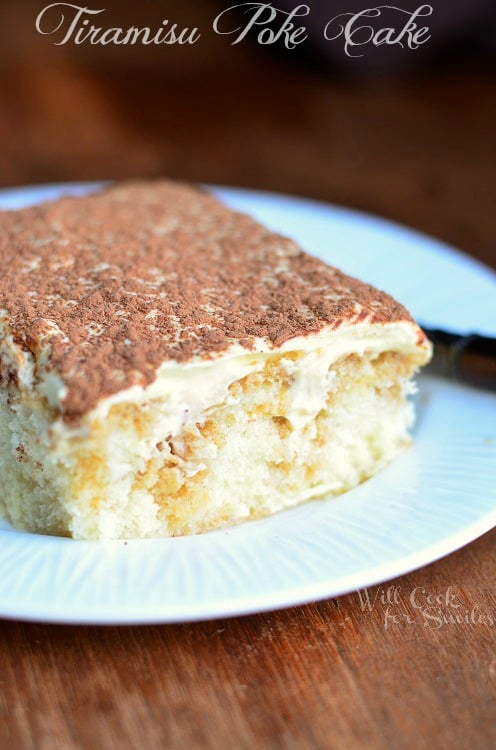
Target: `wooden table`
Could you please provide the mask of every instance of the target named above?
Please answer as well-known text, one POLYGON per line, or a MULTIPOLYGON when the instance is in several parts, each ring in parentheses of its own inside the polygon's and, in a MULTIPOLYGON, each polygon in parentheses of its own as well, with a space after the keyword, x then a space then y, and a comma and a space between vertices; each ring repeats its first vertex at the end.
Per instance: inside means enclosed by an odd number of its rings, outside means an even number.
MULTIPOLYGON (((0 625, 0 738, 3 748, 308 748, 480 749, 496 747, 496 568, 493 531, 450 557, 386 585, 369 589, 370 609, 363 593, 272 614, 182 626, 106 628, 51 626, 5 622, 0 625), (412 605, 428 596, 440 596, 443 617, 465 612, 470 622, 432 622, 412 605)), ((496 265, 494 215, 496 83, 482 69, 438 69, 399 82, 345 83, 307 64, 246 48, 228 55, 223 47, 213 56, 199 50, 188 57, 161 51, 161 60, 146 57, 127 60, 42 44, 23 22, 22 53, 12 56, 12 29, 36 3, 9 3, 0 59, 0 181, 4 186, 39 182, 166 174, 187 179, 283 191, 349 205, 399 220, 451 242, 487 263, 496 265)))

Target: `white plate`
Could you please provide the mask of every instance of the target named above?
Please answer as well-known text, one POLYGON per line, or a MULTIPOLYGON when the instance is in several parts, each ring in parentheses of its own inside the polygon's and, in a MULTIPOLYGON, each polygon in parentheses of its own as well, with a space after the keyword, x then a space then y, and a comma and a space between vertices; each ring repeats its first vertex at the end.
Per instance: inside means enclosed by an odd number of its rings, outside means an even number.
MULTIPOLYGON (((200 536, 160 540, 98 543, 40 536, 12 530, 6 523, 0 524, 0 616, 45 621, 79 623, 129 623, 174 622, 228 616, 289 606, 337 595, 398 576, 450 553, 496 525, 496 396, 430 378, 420 378, 414 446, 378 476, 339 498, 312 502, 267 519, 200 536)), ((296 238, 308 250, 397 296, 425 324, 496 334, 496 275, 480 264, 430 238, 388 222, 348 210, 289 197, 230 189, 217 189, 218 194, 231 205, 251 213, 271 227, 296 238)), ((0 207, 13 208, 68 192, 84 192, 85 186, 49 186, 1 192, 0 207)))

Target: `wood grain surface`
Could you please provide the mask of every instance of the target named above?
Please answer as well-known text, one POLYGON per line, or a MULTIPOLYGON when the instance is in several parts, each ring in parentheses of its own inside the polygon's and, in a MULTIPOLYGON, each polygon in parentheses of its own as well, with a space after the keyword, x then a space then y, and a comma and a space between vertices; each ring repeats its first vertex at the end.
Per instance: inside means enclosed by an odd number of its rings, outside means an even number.
MULTIPOLYGON (((460 551, 420 571, 363 593, 271 614, 181 626, 108 628, 68 627, 2 622, 0 626, 0 746, 16 748, 293 748, 475 750, 496 748, 496 571, 495 530, 460 551)), ((0 19, 0 183, 4 186, 41 182, 159 175, 288 192, 349 205, 398 220, 446 240, 496 267, 494 208, 496 82, 487 70, 474 66, 436 67, 401 80, 345 81, 311 63, 247 47, 230 53, 214 45, 185 55, 182 51, 126 55, 55 47, 36 37, 31 16, 39 2, 3 2, 0 19)), ((208 2, 198 2, 198 13, 209 13, 208 2)))

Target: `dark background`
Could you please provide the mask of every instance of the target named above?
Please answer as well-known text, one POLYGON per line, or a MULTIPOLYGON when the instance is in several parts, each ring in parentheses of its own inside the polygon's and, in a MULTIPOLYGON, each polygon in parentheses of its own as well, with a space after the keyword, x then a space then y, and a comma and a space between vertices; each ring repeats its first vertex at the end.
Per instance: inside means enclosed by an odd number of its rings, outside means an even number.
MULTIPOLYGON (((312 15, 303 21, 312 36, 295 50, 258 45, 253 33, 238 46, 230 46, 231 37, 216 35, 211 29, 213 17, 234 2, 154 0, 88 0, 89 7, 107 10, 91 22, 107 27, 149 26, 158 29, 162 19, 202 30, 202 39, 193 46, 53 45, 60 36, 41 36, 35 29, 36 16, 48 3, 32 0, 3 0, 0 4, 0 181, 3 186, 42 182, 166 175, 189 180, 281 191, 341 203, 390 217, 446 239, 489 263, 496 263, 492 222, 496 152, 496 85, 495 81, 496 5, 490 0, 432 0, 433 15, 425 20, 431 30, 431 40, 414 51, 395 46, 365 47, 363 57, 351 60, 344 54, 343 39, 325 43, 321 31, 327 19, 344 9, 357 11, 374 5, 370 2, 323 0, 311 3, 312 15)), ((392 23, 401 28, 402 13, 385 11, 377 27, 392 23)), ((395 5, 414 10, 418 3, 401 1, 395 5)), ((280 0, 278 5, 289 9, 298 4, 290 0, 280 0)), ((43 25, 55 24, 58 13, 54 10, 43 25)))

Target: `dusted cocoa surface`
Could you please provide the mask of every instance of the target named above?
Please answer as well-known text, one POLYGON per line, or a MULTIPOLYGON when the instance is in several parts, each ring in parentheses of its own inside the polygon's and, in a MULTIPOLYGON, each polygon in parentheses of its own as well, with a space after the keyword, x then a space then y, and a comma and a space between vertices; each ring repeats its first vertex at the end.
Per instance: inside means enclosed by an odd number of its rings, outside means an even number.
POLYGON ((61 376, 68 392, 63 403, 63 416, 70 420, 79 418, 103 397, 136 383, 146 385, 153 381, 159 364, 170 359, 184 363, 193 357, 212 358, 236 343, 251 351, 259 338, 276 347, 292 337, 314 334, 326 326, 333 328, 364 322, 379 324, 411 319, 406 310, 386 294, 349 277, 302 251, 293 241, 267 230, 248 216, 230 210, 203 189, 163 180, 119 184, 83 198, 68 197, 19 211, 0 212, 0 261, 5 269, 0 281, 0 308, 7 310, 7 320, 17 343, 35 352, 49 341, 49 366, 61 376))

